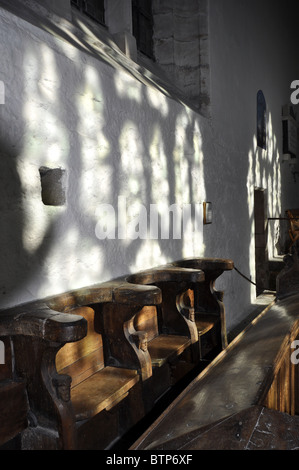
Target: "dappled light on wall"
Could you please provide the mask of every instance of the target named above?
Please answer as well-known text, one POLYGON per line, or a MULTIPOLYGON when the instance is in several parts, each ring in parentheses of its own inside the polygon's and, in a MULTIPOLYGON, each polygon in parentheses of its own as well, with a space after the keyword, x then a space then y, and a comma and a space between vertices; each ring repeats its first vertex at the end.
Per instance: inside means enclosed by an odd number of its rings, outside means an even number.
POLYGON ((26 131, 24 135, 22 152, 19 156, 16 164, 24 194, 28 204, 24 204, 23 210, 24 216, 22 237, 24 249, 33 254, 42 244, 45 236, 51 224, 60 214, 61 210, 56 211, 51 208, 42 208, 41 190, 39 168, 50 164, 55 166, 58 162, 64 164, 69 149, 68 136, 60 122, 57 113, 57 105, 60 83, 53 51, 43 43, 40 47, 28 48, 24 54, 24 61, 23 78, 25 84, 22 107, 23 118, 26 123, 26 131))
POLYGON ((73 131, 73 153, 70 157, 70 163, 74 160, 73 175, 78 179, 76 188, 72 188, 80 203, 80 207, 84 208, 84 213, 89 217, 94 218, 94 208, 98 201, 102 199, 109 199, 111 196, 111 188, 112 184, 111 175, 111 164, 108 159, 110 154, 110 144, 106 136, 105 127, 105 99, 100 78, 96 69, 90 65, 86 65, 82 79, 75 83, 73 93, 75 100, 72 112, 74 116, 74 125, 76 126, 73 131))
MULTIPOLYGON (((145 79, 152 82, 146 84, 119 66, 111 67, 93 53, 85 54, 83 45, 84 35, 77 39, 78 48, 72 44, 74 38, 66 37, 70 42, 47 34, 47 43, 26 37, 22 44, 24 50, 18 76, 24 86, 24 92, 18 99, 22 127, 20 151, 15 161, 16 172, 20 180, 21 211, 17 269, 22 281, 22 292, 26 292, 26 297, 42 297, 110 279, 128 273, 187 256, 203 256, 205 252, 203 239, 202 204, 205 199, 204 155, 202 146, 201 119, 195 112, 163 92, 150 74, 145 79), (105 204, 114 216, 114 226, 102 210, 105 204), (102 236, 105 231, 109 234, 114 236, 102 236), (29 272, 24 279, 23 271, 29 272)), ((16 276, 12 272, 11 283, 16 283, 16 276)))
MULTIPOLYGON (((254 192, 257 187, 265 190, 267 206, 267 218, 280 218, 282 209, 281 200, 282 193, 281 178, 281 153, 277 144, 278 139, 274 132, 272 113, 269 109, 267 114, 263 95, 259 91, 257 103, 257 135, 253 136, 252 147, 249 151, 248 156, 247 193, 248 212, 250 223, 250 231, 249 254, 248 253, 250 275, 254 281, 256 277, 255 252, 255 243, 254 192)), ((275 258, 276 253, 276 248, 277 238, 279 231, 279 220, 267 224, 267 248, 269 259, 275 258)), ((256 295, 256 290, 253 284, 251 287, 251 298, 254 302, 256 295)))
POLYGON ((131 77, 125 74, 120 71, 116 71, 114 79, 115 88, 119 97, 127 100, 141 104, 142 100, 142 84, 131 77))
POLYGON ((155 109, 159 111, 164 118, 168 116, 169 110, 169 104, 168 104, 166 96, 161 93, 159 93, 151 87, 147 87, 146 90, 146 94, 148 101, 149 105, 153 107, 155 109))

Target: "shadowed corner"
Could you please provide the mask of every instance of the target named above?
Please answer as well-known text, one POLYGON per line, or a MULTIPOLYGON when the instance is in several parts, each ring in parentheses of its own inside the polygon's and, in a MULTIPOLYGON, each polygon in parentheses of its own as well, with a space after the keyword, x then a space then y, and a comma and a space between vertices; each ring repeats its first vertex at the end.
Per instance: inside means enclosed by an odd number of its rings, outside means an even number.
POLYGON ((3 341, 0 341, 0 364, 5 364, 5 345, 3 341))

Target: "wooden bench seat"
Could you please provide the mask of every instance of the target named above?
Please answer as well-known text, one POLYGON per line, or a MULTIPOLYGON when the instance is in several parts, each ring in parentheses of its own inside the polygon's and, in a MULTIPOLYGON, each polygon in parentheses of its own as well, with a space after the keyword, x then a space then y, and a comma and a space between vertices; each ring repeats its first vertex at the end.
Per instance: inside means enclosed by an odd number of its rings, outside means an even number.
POLYGON ((76 421, 89 419, 98 414, 104 409, 109 410, 127 396, 129 391, 139 380, 139 376, 136 370, 123 369, 109 366, 95 373, 71 389, 71 400, 73 405, 76 421))
POLYGON ((182 354, 186 348, 188 348, 191 344, 191 339, 185 336, 160 334, 160 335, 156 337, 149 343, 148 348, 151 359, 152 365, 155 367, 160 367, 167 362, 172 361, 182 354))
POLYGON ((214 450, 254 448, 267 449, 282 449, 294 444, 294 438, 290 444, 290 435, 297 436, 299 408, 298 363, 290 358, 294 350, 294 341, 299 339, 299 294, 293 294, 273 302, 224 349, 204 371, 198 375, 149 428, 132 446, 130 450, 214 450), (270 430, 271 422, 277 426, 270 430), (270 432, 271 440, 267 437, 270 432))
POLYGON ((198 334, 194 318, 194 309, 186 295, 189 290, 199 283, 204 282, 205 274, 199 269, 169 265, 147 270, 127 277, 127 281, 144 285, 156 285, 162 292, 162 301, 160 305, 144 308, 136 315, 134 324, 137 331, 147 331, 147 347, 151 360, 153 375, 151 381, 154 394, 153 400, 156 401, 168 390, 198 363, 199 358, 198 341, 198 334))
POLYGON ((234 267, 233 261, 229 259, 215 258, 192 258, 190 259, 185 259, 174 262, 173 265, 188 268, 199 269, 203 271, 205 275, 204 281, 195 285, 192 292, 188 292, 191 300, 191 305, 194 306, 194 315, 199 337, 200 349, 200 359, 211 359, 227 346, 227 338, 226 323, 225 308, 223 300, 223 292, 217 290, 215 286, 217 279, 226 271, 231 271, 234 267))
POLYGON ((26 425, 21 434, 21 449, 65 449, 104 448, 126 430, 125 426, 132 426, 143 416, 142 389, 139 385, 140 379, 149 362, 148 352, 140 351, 126 335, 136 313, 145 305, 154 305, 161 302, 161 291, 153 286, 143 286, 130 284, 123 279, 113 282, 109 282, 8 309, 0 313, 0 336, 12 338, 14 363, 14 375, 24 384, 26 392, 26 425), (108 347, 109 338, 106 333, 104 319, 112 315, 119 332, 118 341, 122 346, 122 357, 113 357, 108 347), (128 405, 128 400, 136 400, 137 410, 128 405), (124 412, 120 407, 123 402, 131 412, 124 412), (128 396, 135 387, 133 398, 128 396), (103 307, 102 311, 95 312, 99 306, 103 307), (104 431, 109 423, 109 432, 104 431), (95 433, 95 428, 101 431, 95 433))
POLYGON ((198 316, 197 320, 196 318, 196 323, 198 331, 198 333, 200 336, 204 335, 217 326, 220 322, 219 316, 211 314, 202 315, 204 314, 198 316))
POLYGON ((64 342, 70 340, 76 341, 86 333, 85 326, 81 318, 70 315, 66 315, 53 311, 45 305, 38 303, 33 303, 28 307, 23 305, 3 311, 0 315, 0 337, 5 345, 5 364, 0 367, 0 445, 5 448, 21 447, 21 437, 31 424, 35 426, 34 411, 36 406, 31 400, 33 395, 40 393, 37 406, 53 409, 53 401, 41 376, 41 363, 44 367, 43 372, 47 373, 47 364, 52 355, 47 354, 39 357, 34 352, 30 358, 28 353, 33 350, 39 351, 41 345, 52 344, 56 354, 57 341, 64 342), (18 442, 14 443, 17 438, 18 442))
POLYGON ((75 343, 67 343, 64 347, 60 349, 56 356, 56 364, 57 372, 62 375, 67 375, 72 378, 71 389, 71 401, 73 406, 76 422, 91 418, 99 413, 103 410, 109 410, 127 396, 129 391, 139 380, 139 376, 137 370, 133 370, 117 367, 105 367, 102 335, 94 330, 94 310, 88 306, 72 310, 72 314, 78 314, 87 320, 88 329, 87 334, 83 339, 75 343))
MULTIPOLYGON (((12 399, 12 404, 23 398, 23 404, 16 416, 16 422, 22 423, 22 427, 15 426, 15 432, 20 433, 21 449, 106 449, 143 418, 153 407, 157 400, 200 360, 198 335, 199 329, 195 322, 193 298, 197 298, 195 292, 214 297, 211 304, 215 303, 215 293, 209 289, 201 290, 199 286, 205 282, 205 274, 195 263, 194 267, 177 266, 169 264, 113 280, 4 310, 0 312, 0 336, 13 346, 13 376, 20 385, 12 388, 20 394, 12 399)), ((212 300, 205 300, 201 305, 201 312, 205 314, 205 308, 212 300)), ((6 392, 0 376, 0 396, 6 392)), ((12 434, 7 433, 6 440, 12 434)))
POLYGON ((291 239, 291 244, 289 248, 289 251, 295 243, 296 243, 299 238, 299 209, 290 209, 286 211, 286 215, 289 221, 289 235, 291 239))

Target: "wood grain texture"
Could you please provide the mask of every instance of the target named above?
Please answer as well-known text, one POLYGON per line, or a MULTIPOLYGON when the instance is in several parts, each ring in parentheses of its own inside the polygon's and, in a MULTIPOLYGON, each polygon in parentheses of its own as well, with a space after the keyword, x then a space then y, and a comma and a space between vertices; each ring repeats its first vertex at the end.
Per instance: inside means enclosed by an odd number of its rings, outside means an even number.
POLYGON ((199 336, 206 336, 210 330, 216 331, 208 315, 215 315, 221 332, 215 336, 217 345, 222 349, 226 337, 224 308, 221 296, 213 287, 214 280, 226 269, 231 269, 231 262, 227 260, 188 260, 186 265, 167 264, 106 282, 86 287, 0 311, 0 338, 4 338, 8 358, 0 379, 0 397, 8 398, 11 418, 7 418, 6 411, 2 407, 2 414, 8 424, 0 423, 0 436, 3 441, 22 429, 22 447, 30 449, 55 449, 104 448, 117 439, 154 407, 155 402, 180 378, 197 364, 202 346, 199 336), (12 378, 11 394, 6 387, 6 380, 12 378), (200 325, 200 315, 207 315, 200 325), (200 266, 207 268, 206 274, 200 266))
MULTIPOLYGON (((242 411, 203 428, 185 435, 171 442, 166 448, 181 451, 196 450, 285 450, 298 450, 299 428, 299 417, 255 405, 248 408, 242 411)), ((155 450, 165 450, 163 444, 161 447, 157 446, 155 450)))
POLYGON ((136 371, 111 367, 105 367, 105 368, 92 375, 71 390, 71 397, 77 421, 91 418, 105 409, 109 409, 121 399, 125 398, 127 392, 138 382, 139 378, 136 371))
POLYGON ((132 447, 134 449, 155 449, 160 448, 171 449, 174 442, 179 440, 191 433, 198 433, 205 428, 254 406, 264 406, 280 413, 285 412, 292 413, 296 412, 295 406, 298 401, 298 379, 293 366, 290 362, 291 347, 292 341, 299 336, 299 293, 271 304, 194 380, 132 447))
POLYGON ((27 427, 27 419, 28 405, 27 401, 25 383, 17 382, 11 380, 0 381, 0 446, 13 438, 27 427))
POLYGON ((161 334, 149 342, 148 346, 149 352, 153 366, 159 367, 165 363, 165 362, 173 360, 174 358, 178 356, 191 344, 191 340, 187 337, 180 336, 176 335, 169 335, 161 334))

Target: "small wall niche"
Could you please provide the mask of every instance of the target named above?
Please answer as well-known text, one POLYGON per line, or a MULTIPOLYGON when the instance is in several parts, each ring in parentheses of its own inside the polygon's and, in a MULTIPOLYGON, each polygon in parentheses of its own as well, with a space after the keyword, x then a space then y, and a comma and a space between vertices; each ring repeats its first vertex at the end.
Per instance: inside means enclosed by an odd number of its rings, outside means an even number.
POLYGON ((44 205, 55 206, 61 206, 65 205, 66 201, 66 170, 60 168, 56 168, 52 169, 47 167, 40 167, 39 170, 41 182, 41 193, 42 201, 44 205))

